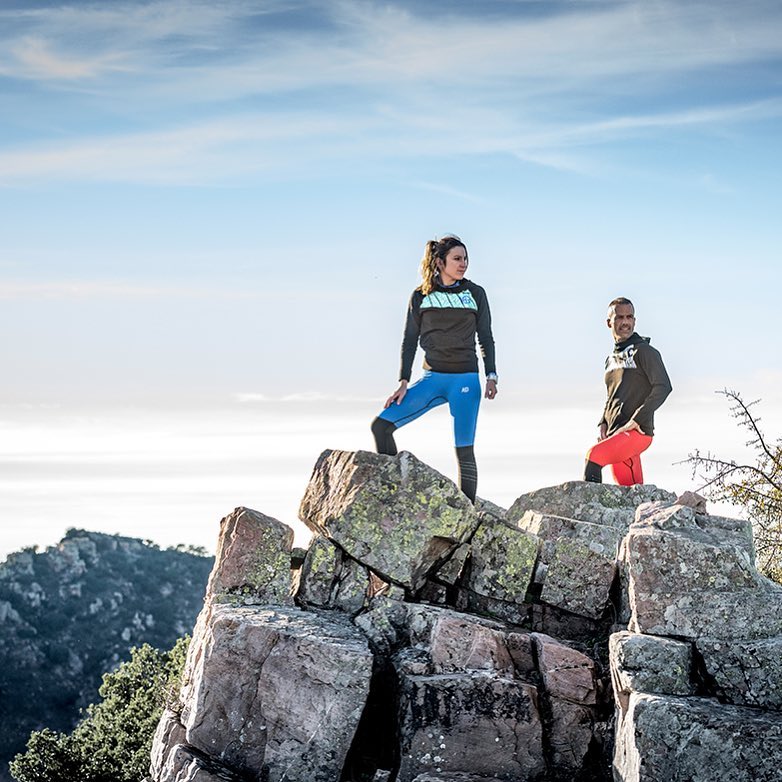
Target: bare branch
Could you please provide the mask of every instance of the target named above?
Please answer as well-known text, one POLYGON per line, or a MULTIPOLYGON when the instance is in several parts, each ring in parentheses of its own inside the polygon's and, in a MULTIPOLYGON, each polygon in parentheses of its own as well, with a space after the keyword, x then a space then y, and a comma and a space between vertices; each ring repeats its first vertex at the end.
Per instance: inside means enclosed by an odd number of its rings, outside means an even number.
POLYGON ((722 458, 707 452, 704 456, 698 449, 683 461, 691 466, 693 478, 703 482, 698 490, 715 500, 728 502, 744 508, 753 526, 758 558, 765 574, 782 582, 782 439, 773 447, 768 444, 759 426, 760 419, 751 410, 760 400, 746 403, 737 391, 726 389, 718 393, 729 399, 731 414, 740 427, 749 431, 752 439, 745 444, 755 450, 755 463, 740 463, 722 458))
POLYGON ((734 406, 734 412, 738 406, 738 414, 744 426, 754 433, 755 439, 749 443, 752 445, 756 445, 766 454, 767 458, 773 461, 774 457, 766 444, 764 436, 757 425, 760 419, 755 417, 750 413, 749 408, 759 403, 760 400, 755 400, 750 403, 745 403, 738 392, 725 389, 722 394, 733 400, 734 406))

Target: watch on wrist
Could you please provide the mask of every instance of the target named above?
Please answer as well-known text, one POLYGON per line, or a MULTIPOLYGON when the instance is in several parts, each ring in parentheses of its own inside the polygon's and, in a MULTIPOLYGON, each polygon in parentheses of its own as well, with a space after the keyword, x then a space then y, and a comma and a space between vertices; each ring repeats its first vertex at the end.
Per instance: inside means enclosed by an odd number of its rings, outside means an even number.
POLYGON ((486 378, 487 381, 493 381, 498 384, 498 376, 496 372, 489 372, 491 373, 487 373, 486 378))

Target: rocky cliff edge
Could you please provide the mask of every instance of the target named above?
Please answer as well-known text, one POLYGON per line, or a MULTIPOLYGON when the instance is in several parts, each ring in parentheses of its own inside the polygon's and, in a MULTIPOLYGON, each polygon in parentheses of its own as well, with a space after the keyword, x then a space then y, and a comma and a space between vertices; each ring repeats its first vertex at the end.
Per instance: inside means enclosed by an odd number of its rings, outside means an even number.
POLYGON ((178 700, 159 723, 150 774, 155 782, 237 780, 272 782, 546 780, 614 780, 623 782, 780 780, 782 746, 782 589, 757 573, 749 523, 708 515, 699 497, 679 497, 650 485, 628 487, 572 482, 523 495, 506 511, 482 500, 473 507, 452 482, 404 451, 394 458, 365 452, 325 451, 318 460, 301 505, 300 517, 315 534, 307 551, 293 550, 291 529, 255 511, 240 507, 222 521, 218 553, 202 612, 198 618, 178 700))

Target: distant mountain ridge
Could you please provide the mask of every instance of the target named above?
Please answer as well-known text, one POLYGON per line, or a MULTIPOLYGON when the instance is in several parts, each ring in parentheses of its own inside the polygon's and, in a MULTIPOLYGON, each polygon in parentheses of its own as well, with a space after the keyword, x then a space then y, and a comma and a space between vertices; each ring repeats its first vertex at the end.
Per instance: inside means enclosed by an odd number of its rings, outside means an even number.
POLYGON ((46 728, 68 732, 79 718, 79 709, 96 700, 102 675, 129 657, 129 648, 145 643, 168 650, 181 635, 190 632, 200 609, 213 558, 183 547, 164 550, 147 541, 114 535, 71 529, 59 543, 40 553, 31 548, 11 554, 0 566, 0 767, 0 780, 8 779, 7 762, 23 748, 31 731, 46 728))

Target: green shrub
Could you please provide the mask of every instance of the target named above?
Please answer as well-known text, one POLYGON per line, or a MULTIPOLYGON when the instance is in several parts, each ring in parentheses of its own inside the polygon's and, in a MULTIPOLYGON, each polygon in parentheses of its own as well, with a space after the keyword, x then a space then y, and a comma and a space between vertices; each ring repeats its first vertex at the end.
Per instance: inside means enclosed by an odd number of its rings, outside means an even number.
POLYGON ((71 734, 56 733, 47 729, 32 733, 25 752, 17 756, 10 765, 11 775, 18 782, 136 782, 148 775, 152 739, 164 707, 177 690, 189 640, 186 636, 178 640, 172 650, 165 653, 146 644, 131 649, 131 658, 112 673, 105 674, 99 691, 102 701, 89 706, 83 718, 71 734))

